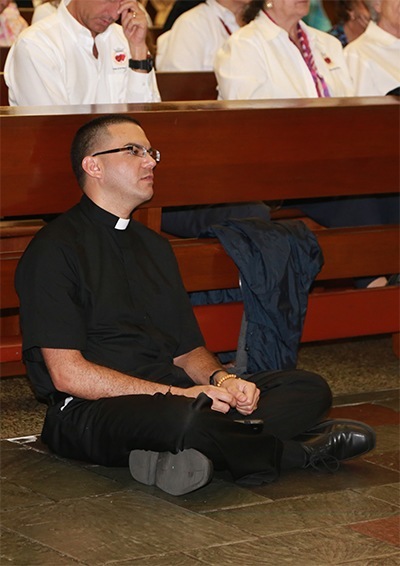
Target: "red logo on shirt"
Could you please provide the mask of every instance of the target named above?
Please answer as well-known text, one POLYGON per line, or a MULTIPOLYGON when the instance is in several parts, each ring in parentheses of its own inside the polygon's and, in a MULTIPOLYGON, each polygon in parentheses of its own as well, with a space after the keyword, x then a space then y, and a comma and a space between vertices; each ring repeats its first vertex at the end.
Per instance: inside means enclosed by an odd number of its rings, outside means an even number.
POLYGON ((120 53, 115 55, 115 59, 118 63, 122 62, 126 59, 126 55, 124 53, 120 53))

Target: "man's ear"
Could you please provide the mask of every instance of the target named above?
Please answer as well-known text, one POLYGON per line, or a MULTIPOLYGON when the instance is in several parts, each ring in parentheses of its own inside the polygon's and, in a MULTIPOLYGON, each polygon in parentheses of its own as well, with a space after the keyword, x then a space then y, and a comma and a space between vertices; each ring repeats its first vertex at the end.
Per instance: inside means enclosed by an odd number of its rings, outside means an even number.
POLYGON ((102 174, 102 169, 100 163, 100 161, 94 157, 90 156, 86 156, 83 160, 82 163, 82 167, 86 174, 93 178, 99 178, 102 174))

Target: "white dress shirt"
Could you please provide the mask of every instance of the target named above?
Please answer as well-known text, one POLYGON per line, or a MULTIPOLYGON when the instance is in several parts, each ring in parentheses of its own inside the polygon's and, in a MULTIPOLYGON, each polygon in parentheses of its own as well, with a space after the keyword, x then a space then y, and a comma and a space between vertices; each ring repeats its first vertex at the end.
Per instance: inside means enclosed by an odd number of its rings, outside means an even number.
MULTIPOLYGON (((254 20, 231 36, 218 51, 215 63, 215 71, 218 81, 220 97, 224 99, 258 99, 313 98, 318 96, 312 75, 300 51, 290 39, 288 33, 275 24, 265 13, 261 12, 254 20)), ((331 97, 353 96, 353 87, 344 57, 342 45, 337 39, 326 33, 307 26, 303 21, 299 23, 307 35, 318 72, 322 75, 328 87, 331 97)))
POLYGON ((355 89, 356 95, 361 96, 374 96, 385 95, 393 89, 400 86, 400 40, 371 21, 364 33, 355 40, 348 44, 344 51, 349 70, 353 80, 355 89))
POLYGON ((68 11, 65 4, 61 3, 55 14, 37 22, 22 33, 11 49, 5 64, 5 80, 9 90, 9 105, 51 105, 154 102, 160 101, 154 70, 148 73, 139 73, 130 69, 128 65, 130 55, 129 46, 121 26, 112 23, 103 33, 97 35, 95 40, 98 53, 97 60, 93 54, 94 41, 90 31, 79 23, 68 11))
POLYGON ((34 12, 32 18, 31 24, 33 24, 42 19, 49 16, 54 14, 57 10, 57 6, 54 5, 50 2, 45 2, 44 4, 40 4, 36 7, 34 8, 34 12))
POLYGON ((157 45, 156 68, 161 71, 212 71, 216 52, 229 36, 229 32, 232 33, 239 28, 234 15, 231 11, 221 5, 215 0, 207 0, 206 4, 202 3, 182 14, 174 23, 172 29, 158 37, 157 45))

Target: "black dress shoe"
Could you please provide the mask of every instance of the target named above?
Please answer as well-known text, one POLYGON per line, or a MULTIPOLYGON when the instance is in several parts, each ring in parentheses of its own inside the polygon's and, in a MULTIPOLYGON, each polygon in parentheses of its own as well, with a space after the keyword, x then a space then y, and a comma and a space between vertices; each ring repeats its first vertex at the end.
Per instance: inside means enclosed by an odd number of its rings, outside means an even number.
POLYGON ((334 431, 337 426, 341 426, 345 425, 350 427, 355 426, 364 430, 370 433, 375 434, 374 429, 365 423, 356 420, 346 419, 334 419, 332 418, 318 423, 311 428, 304 432, 301 436, 306 440, 312 437, 334 431))
POLYGON ((305 453, 305 463, 304 467, 311 467, 319 469, 324 467, 332 471, 338 469, 340 462, 355 458, 367 453, 375 447, 376 443, 376 435, 374 430, 363 423, 351 424, 336 422, 331 425, 331 430, 323 434, 319 434, 309 441, 302 443, 305 453))

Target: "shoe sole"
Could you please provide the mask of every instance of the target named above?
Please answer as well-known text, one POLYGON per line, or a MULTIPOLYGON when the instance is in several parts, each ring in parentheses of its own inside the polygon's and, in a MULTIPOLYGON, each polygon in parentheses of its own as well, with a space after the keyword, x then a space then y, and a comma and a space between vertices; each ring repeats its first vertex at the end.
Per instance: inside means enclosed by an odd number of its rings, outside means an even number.
POLYGON ((169 452, 160 453, 149 451, 139 450, 135 450, 130 453, 129 460, 129 467, 132 477, 137 481, 146 485, 155 485, 160 489, 167 493, 177 496, 182 495, 196 490, 202 487, 211 481, 213 473, 213 466, 210 460, 201 453, 193 449, 189 449, 173 454, 169 452))
POLYGON ((129 459, 129 468, 131 474, 135 480, 146 485, 154 485, 155 483, 156 470, 159 457, 159 453, 157 452, 141 450, 135 450, 130 452, 129 459))

